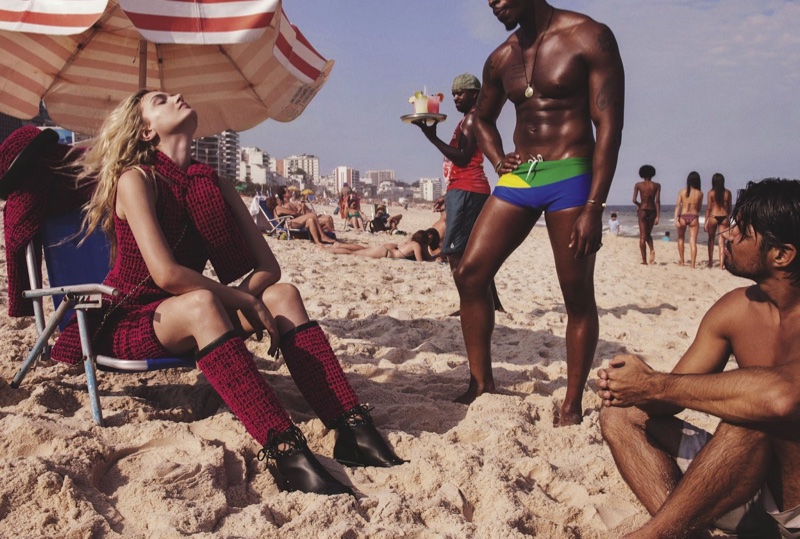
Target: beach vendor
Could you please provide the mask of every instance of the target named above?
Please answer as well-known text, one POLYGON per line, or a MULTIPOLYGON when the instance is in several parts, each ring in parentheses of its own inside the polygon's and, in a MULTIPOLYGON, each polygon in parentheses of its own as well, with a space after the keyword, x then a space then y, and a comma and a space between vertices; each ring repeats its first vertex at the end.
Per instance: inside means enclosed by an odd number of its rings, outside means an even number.
POLYGON ((769 179, 756 183, 750 182, 738 197, 725 239, 724 266, 733 275, 753 280, 756 284, 731 291, 716 302, 702 320, 693 343, 669 374, 656 372, 635 356, 618 356, 599 372, 598 388, 605 407, 600 414, 601 428, 621 475, 653 518, 629 537, 646 538, 700 537, 710 525, 744 538, 800 537, 800 331, 800 181, 769 179), (713 435, 675 417, 685 407, 722 418, 713 435), (722 373, 732 353, 740 368, 722 373))
MULTIPOLYGON (((523 242, 540 216, 544 213, 568 320, 566 331, 567 386, 565 398, 558 414, 559 426, 582 422, 582 394, 594 357, 599 331, 594 291, 595 254, 602 245, 603 211, 616 166, 623 128, 624 72, 616 41, 610 29, 580 13, 558 9, 543 0, 489 0, 489 7, 507 30, 514 32, 486 59, 482 88, 476 104, 475 128, 480 147, 500 177, 497 186, 481 212, 455 274, 461 302, 461 320, 470 368, 469 388, 456 402, 469 403, 483 393, 496 391, 491 366, 491 339, 494 321, 489 284, 506 259, 523 242), (514 151, 506 154, 496 122, 507 99, 515 105, 514 151)), ((536 294, 536 283, 531 283, 531 294, 536 294)))
MULTIPOLYGON (((483 168, 484 156, 477 144, 474 125, 475 121, 475 104, 481 88, 480 80, 469 72, 456 76, 452 84, 452 94, 456 109, 464 115, 455 129, 449 144, 438 138, 436 128, 437 124, 427 125, 425 121, 415 122, 429 141, 444 155, 443 175, 447 183, 446 196, 441 198, 434 203, 434 210, 444 206, 446 218, 444 235, 440 254, 446 257, 452 273, 458 267, 474 225, 491 192, 491 189, 483 168)), ((493 305, 495 310, 504 312, 493 279, 491 285, 493 305)))
MULTIPOLYGON (((120 290, 119 297, 104 297, 104 305, 88 319, 93 348, 99 353, 134 360, 195 353, 197 366, 262 449, 258 457, 274 461, 284 489, 325 494, 353 493, 322 466, 258 369, 244 341, 247 336, 269 334, 269 354, 276 358, 281 351, 290 374, 313 410, 327 427, 338 431, 333 457, 345 465, 390 467, 402 463, 376 430, 367 407, 358 400, 318 323, 310 321, 298 290, 291 284, 279 283, 281 268, 231 183, 220 181, 212 167, 191 160, 190 148, 198 120, 197 113, 178 95, 142 89, 122 102, 107 118, 92 148, 83 155, 79 180, 97 182, 83 221, 87 234, 100 228, 111 241, 112 267, 104 283, 120 290), (207 259, 211 259, 220 281, 202 275, 207 259), (225 285, 244 276, 238 287, 225 285)), ((77 325, 73 319, 54 345, 52 358, 76 364, 81 355, 77 325)))

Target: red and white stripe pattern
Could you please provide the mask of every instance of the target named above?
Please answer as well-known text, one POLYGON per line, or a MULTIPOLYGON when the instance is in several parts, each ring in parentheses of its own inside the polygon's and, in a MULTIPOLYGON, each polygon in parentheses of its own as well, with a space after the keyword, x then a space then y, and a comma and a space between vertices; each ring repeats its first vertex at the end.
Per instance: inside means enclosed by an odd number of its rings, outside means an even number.
POLYGON ((120 0, 120 4, 128 17, 144 38, 153 43, 220 44, 226 44, 248 42, 259 38, 265 29, 269 27, 276 10, 280 9, 280 0, 120 0))
MULTIPOLYGON (((181 94, 200 114, 199 136, 228 129, 245 130, 268 118, 289 122, 300 114, 326 81, 333 64, 321 56, 286 18, 278 0, 248 2, 215 0, 122 0, 122 6, 110 0, 105 12, 95 19, 90 29, 76 35, 65 35, 54 31, 49 34, 12 31, 0 20, 0 66, 0 111, 23 119, 37 115, 39 99, 44 100, 52 117, 63 126, 82 133, 95 133, 110 109, 138 88, 138 50, 141 36, 122 8, 131 3, 138 9, 145 4, 196 6, 212 7, 201 13, 221 12, 222 4, 270 4, 275 11, 257 20, 269 21, 254 41, 226 44, 149 44, 147 56, 147 86, 181 94)), ((206 35, 244 35, 238 17, 227 17, 228 22, 217 21, 202 27, 206 35)), ((7 5, 22 3, 40 9, 55 4, 98 4, 88 0, 34 1, 0 0, 0 13, 7 13, 7 5)), ((188 39, 190 32, 186 20, 176 21, 174 25, 150 25, 146 31, 168 32, 172 39, 188 39)), ((41 18, 16 16, 15 28, 41 18)))
POLYGON ((97 21, 104 12, 108 0, 6 0, 0 3, 0 30, 37 33, 53 35, 71 35, 81 33, 97 21))

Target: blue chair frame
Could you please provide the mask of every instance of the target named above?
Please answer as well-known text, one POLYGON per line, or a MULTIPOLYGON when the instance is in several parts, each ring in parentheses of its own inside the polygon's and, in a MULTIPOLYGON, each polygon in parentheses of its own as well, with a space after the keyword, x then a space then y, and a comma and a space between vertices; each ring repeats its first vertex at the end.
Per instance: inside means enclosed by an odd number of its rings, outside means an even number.
POLYGON ((129 360, 94 354, 86 322, 86 310, 101 308, 103 294, 118 296, 120 291, 112 287, 101 284, 108 272, 109 246, 104 234, 98 231, 89 236, 79 247, 81 216, 79 209, 69 212, 47 218, 34 239, 26 248, 26 260, 31 289, 23 292, 23 297, 32 299, 38 338, 10 385, 17 389, 29 370, 38 360, 49 356, 49 339, 59 327, 62 331, 71 317, 72 312, 76 313, 93 419, 97 425, 103 426, 103 418, 97 388, 96 369, 111 372, 143 372, 177 367, 196 368, 194 357, 161 358, 140 360, 129 360), (36 244, 42 247, 50 287, 43 289, 36 254, 36 244), (56 311, 45 323, 43 303, 44 297, 51 297, 56 311))

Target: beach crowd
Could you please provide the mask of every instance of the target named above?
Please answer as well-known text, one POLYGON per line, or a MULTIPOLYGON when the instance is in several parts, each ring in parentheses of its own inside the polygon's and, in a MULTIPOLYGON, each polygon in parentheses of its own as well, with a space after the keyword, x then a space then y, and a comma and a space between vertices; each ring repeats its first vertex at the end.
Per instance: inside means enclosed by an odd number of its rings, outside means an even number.
MULTIPOLYGON (((493 372, 492 344, 497 313, 503 313, 495 276, 543 216, 565 313, 566 393, 555 414, 556 427, 578 426, 584 419, 584 391, 594 386, 602 402, 600 429, 622 478, 652 517, 627 537, 701 537, 714 527, 745 537, 800 537, 800 245, 800 181, 770 178, 750 183, 734 198, 721 173, 714 174, 706 196, 698 172, 689 173, 673 213, 681 266, 688 232, 690 267, 697 264, 697 238, 705 199, 704 230, 709 234, 707 267, 713 267, 715 245, 719 267, 754 284, 726 292, 704 315, 694 340, 669 373, 656 371, 636 355, 618 354, 591 377, 600 331, 594 276, 597 253, 603 248, 603 216, 622 141, 625 76, 613 31, 588 16, 554 7, 544 0, 489 0, 493 15, 512 34, 489 55, 481 78, 468 72, 455 76, 451 90, 456 109, 463 115, 451 136, 443 140, 424 117, 415 124, 442 157, 447 194, 434 204, 441 218, 409 235, 402 232, 403 215, 380 205, 368 216, 350 188, 339 194, 338 214, 344 229, 404 239, 365 245, 338 237, 335 216, 320 213, 286 187, 262 201, 273 231, 307 235, 315 248, 337 256, 447 263, 460 300, 458 315, 470 373, 454 402, 469 407, 482 396, 504 391, 493 372), (517 112, 512 151, 507 151, 496 121, 508 100, 517 112), (686 407, 721 419, 713 435, 675 416, 686 407), (499 178, 493 191, 482 168, 487 159, 499 178), (732 354, 740 368, 723 371, 732 354)), ((399 468, 407 464, 382 434, 369 406, 359 398, 322 327, 310 317, 299 288, 283 278, 280 264, 258 224, 262 199, 248 212, 238 193, 210 167, 192 160, 190 149, 199 118, 180 94, 143 89, 116 106, 90 148, 74 158, 79 187, 92 186, 83 200, 83 234, 105 233, 111 243, 111 268, 104 284, 118 289, 85 317, 72 317, 54 344, 50 357, 66 364, 79 364, 87 338, 96 353, 132 360, 188 355, 261 449, 258 456, 276 471, 282 490, 356 497, 355 491, 325 466, 259 369, 246 339, 268 337, 270 357, 282 357, 297 388, 323 425, 336 433, 331 455, 342 465, 355 468, 399 468), (210 260, 217 278, 203 274, 210 260)), ((9 185, 5 232, 12 203, 39 204, 10 180, 35 162, 51 162, 60 149, 38 132, 22 129, 0 146, 3 182, 9 185)), ((643 165, 633 195, 640 230, 639 247, 643 266, 655 262, 652 228, 661 220, 660 186, 653 165, 643 165)), ((620 227, 612 213, 611 233, 620 227)))

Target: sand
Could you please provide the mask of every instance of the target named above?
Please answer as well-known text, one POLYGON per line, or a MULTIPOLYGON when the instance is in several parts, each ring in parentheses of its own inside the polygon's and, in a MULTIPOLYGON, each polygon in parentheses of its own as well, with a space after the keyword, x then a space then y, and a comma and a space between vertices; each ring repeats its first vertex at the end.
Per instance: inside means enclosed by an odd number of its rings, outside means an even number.
MULTIPOLYGON (((332 537, 509 538, 513 537, 574 538, 617 537, 645 522, 647 515, 618 474, 598 427, 599 401, 593 389, 594 370, 583 399, 584 419, 580 426, 554 429, 554 415, 565 394, 565 316, 545 227, 537 227, 498 273, 498 290, 508 314, 498 314, 493 346, 495 375, 500 394, 482 396, 469 407, 450 402, 466 388, 468 368, 459 319, 447 316, 459 306, 449 269, 441 264, 333 255, 305 241, 268 240, 283 268, 283 280, 299 287, 311 317, 320 322, 361 400, 373 404, 376 423, 408 464, 390 469, 345 469, 330 458, 335 438, 312 413, 291 380, 283 362, 268 357, 266 342, 247 341, 260 367, 326 467, 356 491, 358 499, 280 492, 271 473, 255 458, 259 448, 198 371, 177 370, 128 375, 100 373, 100 396, 108 426, 101 429, 92 423, 82 368, 43 363, 15 391, 8 384, 36 337, 31 320, 6 317, 5 251, 1 255, 0 340, 0 537, 332 537)), ((608 237, 597 259, 596 284, 601 330, 594 369, 619 351, 642 354, 656 369, 669 370, 688 346, 704 313, 722 293, 747 283, 720 270, 678 267, 676 244, 657 243, 657 265, 640 266, 637 240, 608 237)), ((401 229, 411 232, 436 220, 430 210, 405 209, 401 229)), ((388 240, 387 236, 339 232, 347 241, 376 243, 388 240)), ((690 411, 684 415, 710 429, 714 419, 690 411)))

